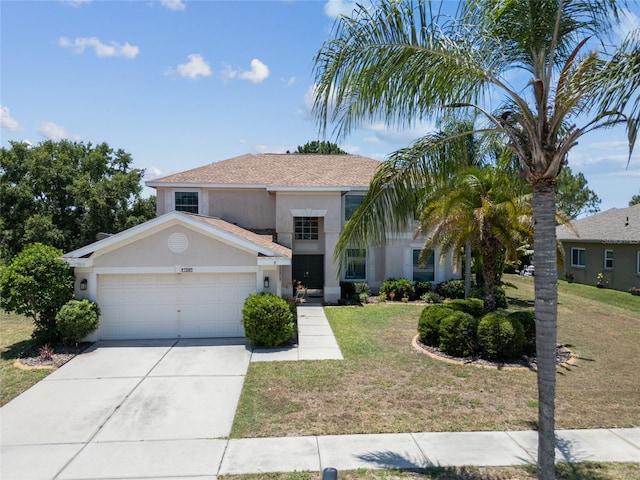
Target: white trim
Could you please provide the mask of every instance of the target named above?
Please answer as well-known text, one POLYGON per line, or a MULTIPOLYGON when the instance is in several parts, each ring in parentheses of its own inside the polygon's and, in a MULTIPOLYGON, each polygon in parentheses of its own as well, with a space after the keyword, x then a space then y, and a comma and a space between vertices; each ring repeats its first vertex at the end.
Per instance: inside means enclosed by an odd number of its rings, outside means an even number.
POLYGON ((575 267, 582 268, 586 267, 586 249, 581 247, 571 247, 570 252, 570 263, 572 267, 575 267), (584 251, 584 264, 575 264, 573 260, 573 251, 576 250, 580 250, 584 251))
POLYGON ((327 210, 306 209, 291 209, 290 211, 293 217, 326 217, 327 210))
POLYGON ((163 182, 152 181, 145 182, 145 186, 152 188, 182 189, 243 189, 247 188, 254 189, 265 189, 269 187, 265 184, 225 184, 203 183, 199 183, 163 182))
POLYGON ((610 249, 605 249, 603 253, 604 256, 603 261, 603 269, 608 270, 613 270, 614 268, 614 250, 610 249), (607 257, 607 253, 611 251, 611 257, 609 260, 607 257), (607 261, 610 260, 611 262, 611 266, 607 266, 607 261))
POLYGON ((640 275, 640 250, 638 251, 637 252, 637 261, 636 270, 636 274, 640 275))
POLYGON ((130 274, 183 274, 187 275, 191 274, 208 273, 258 273, 260 270, 258 266, 238 266, 234 267, 228 266, 191 266, 176 265, 172 266, 150 267, 97 267, 93 269, 93 273, 97 275, 130 274), (181 271, 183 268, 192 269, 192 271, 186 272, 181 271))
POLYGON ((258 266, 284 265, 285 266, 291 265, 291 258, 287 257, 260 257, 257 262, 258 266))
POLYGON ((369 187, 349 186, 311 186, 307 187, 295 186, 266 186, 267 191, 272 192, 300 192, 311 193, 334 192, 340 192, 351 191, 357 189, 362 189, 366 190, 369 187))

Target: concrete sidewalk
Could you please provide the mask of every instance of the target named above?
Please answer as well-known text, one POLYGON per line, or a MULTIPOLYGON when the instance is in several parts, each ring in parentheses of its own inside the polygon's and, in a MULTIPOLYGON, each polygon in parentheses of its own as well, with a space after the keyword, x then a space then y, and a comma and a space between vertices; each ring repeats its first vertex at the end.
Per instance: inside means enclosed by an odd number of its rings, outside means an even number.
MULTIPOLYGON (((504 466, 536 464, 537 434, 534 430, 533 431, 495 432, 417 433, 323 436, 243 439, 229 439, 218 474, 242 474, 276 472, 318 471, 331 466, 339 470, 370 469, 417 469, 438 466, 444 467, 463 466, 504 466)), ((556 458, 558 462, 640 462, 640 428, 624 429, 571 430, 557 431, 556 458)))

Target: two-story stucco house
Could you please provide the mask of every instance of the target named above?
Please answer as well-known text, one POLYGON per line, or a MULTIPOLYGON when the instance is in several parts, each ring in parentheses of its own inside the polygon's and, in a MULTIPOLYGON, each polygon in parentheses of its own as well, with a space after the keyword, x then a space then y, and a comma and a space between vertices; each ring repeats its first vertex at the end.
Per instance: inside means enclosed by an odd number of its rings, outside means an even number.
POLYGON ((391 240, 384 246, 347 249, 343 272, 334 260, 334 249, 345 222, 360 204, 380 162, 358 155, 248 154, 149 181, 146 185, 156 189, 158 218, 65 255, 66 260, 75 267, 77 296, 97 300, 102 310, 100 331, 94 335, 98 338, 129 338, 223 336, 242 336, 241 307, 247 295, 256 291, 268 291, 286 298, 293 295, 294 281, 300 281, 307 288, 319 291, 326 301, 335 302, 340 298, 340 281, 366 281, 374 292, 385 279, 390 277, 439 282, 456 277, 450 257, 439 264, 437 250, 424 268, 418 262, 424 239, 414 239, 412 231, 391 240))

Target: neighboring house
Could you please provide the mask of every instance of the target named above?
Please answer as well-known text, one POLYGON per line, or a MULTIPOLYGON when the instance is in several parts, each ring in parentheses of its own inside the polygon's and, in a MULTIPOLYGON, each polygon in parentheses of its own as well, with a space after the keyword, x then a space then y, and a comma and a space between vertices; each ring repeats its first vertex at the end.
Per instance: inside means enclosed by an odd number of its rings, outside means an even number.
POLYGON ((300 281, 307 289, 317 290, 330 303, 340 299, 340 281, 367 282, 374 292, 387 277, 438 282, 460 277, 454 271, 450 254, 443 263, 436 262, 440 251, 432 252, 431 259, 424 268, 418 262, 424 239, 414 239, 412 231, 390 241, 386 246, 347 250, 342 273, 334 259, 334 249, 345 223, 360 204, 380 162, 358 155, 248 154, 149 181, 146 185, 157 190, 158 218, 65 255, 65 259, 76 268, 77 297, 97 300, 102 310, 100 331, 93 338, 132 338, 242 336, 241 309, 245 298, 252 292, 268 291, 286 298, 294 295, 294 282, 300 281))
POLYGON ((598 275, 602 273, 602 283, 609 288, 626 291, 632 287, 640 287, 640 204, 626 208, 612 209, 575 221, 569 226, 557 226, 557 239, 561 241, 564 253, 564 269, 558 272, 561 279, 565 273, 572 274, 576 282, 591 285, 598 284, 598 275))

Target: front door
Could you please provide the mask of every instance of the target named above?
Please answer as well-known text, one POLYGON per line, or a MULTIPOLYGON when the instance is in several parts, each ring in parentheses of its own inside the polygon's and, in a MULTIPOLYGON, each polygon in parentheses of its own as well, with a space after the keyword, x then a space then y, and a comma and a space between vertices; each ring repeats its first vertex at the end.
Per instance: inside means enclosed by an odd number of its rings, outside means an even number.
POLYGON ((292 260, 292 279, 301 282, 308 289, 324 289, 324 255, 293 255, 292 260))

